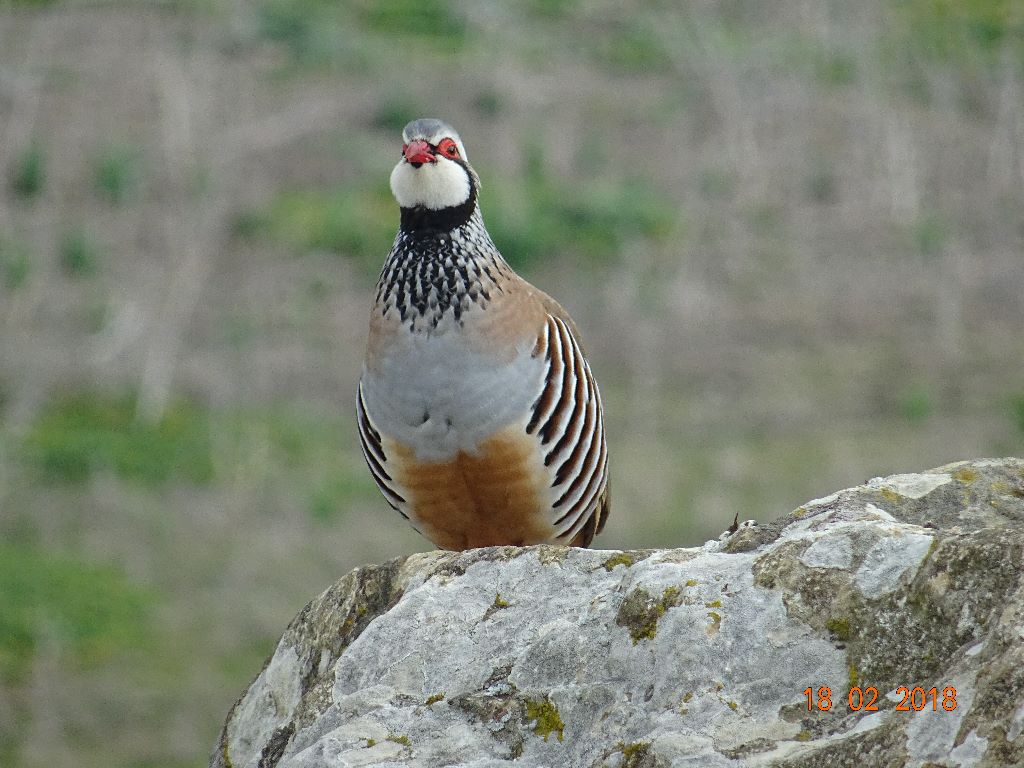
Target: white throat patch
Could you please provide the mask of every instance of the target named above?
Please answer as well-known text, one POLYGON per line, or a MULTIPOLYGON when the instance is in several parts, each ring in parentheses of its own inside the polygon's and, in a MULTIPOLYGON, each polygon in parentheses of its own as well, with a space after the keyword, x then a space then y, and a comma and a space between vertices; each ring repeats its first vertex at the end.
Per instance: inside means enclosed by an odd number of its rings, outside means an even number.
POLYGON ((470 197, 470 182, 467 171, 457 163, 440 156, 435 163, 426 163, 416 168, 403 159, 395 166, 390 178, 390 185, 394 196, 401 207, 410 208, 421 206, 435 210, 456 206, 465 203, 470 197))

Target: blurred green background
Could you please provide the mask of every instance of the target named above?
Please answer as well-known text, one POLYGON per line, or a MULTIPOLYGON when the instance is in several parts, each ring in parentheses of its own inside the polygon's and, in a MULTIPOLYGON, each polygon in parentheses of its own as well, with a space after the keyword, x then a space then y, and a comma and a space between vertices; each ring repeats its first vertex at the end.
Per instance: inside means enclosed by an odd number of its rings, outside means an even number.
POLYGON ((509 261, 565 304, 582 328, 608 411, 615 505, 601 548, 683 546, 717 535, 735 516, 768 520, 812 498, 877 475, 1024 450, 1024 8, 1020 0, 884 0, 679 2, 404 0, 169 0, 149 3, 7 0, 0 13, 0 766, 169 768, 203 763, 227 710, 302 604, 354 566, 429 548, 380 498, 359 455, 352 413, 373 282, 398 224, 387 182, 406 120, 440 116, 458 127, 483 182, 484 218, 509 261))

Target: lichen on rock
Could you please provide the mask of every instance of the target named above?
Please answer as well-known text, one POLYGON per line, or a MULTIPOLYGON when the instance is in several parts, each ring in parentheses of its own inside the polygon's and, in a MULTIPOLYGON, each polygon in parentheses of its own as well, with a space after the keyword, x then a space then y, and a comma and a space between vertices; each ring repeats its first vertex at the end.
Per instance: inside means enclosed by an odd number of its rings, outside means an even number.
POLYGON ((668 609, 680 605, 680 589, 675 586, 668 586, 663 591, 662 595, 656 598, 643 588, 638 587, 630 592, 621 602, 615 623, 628 629, 634 645, 645 639, 649 640, 655 638, 658 621, 668 609))
POLYGON ((616 553, 543 546, 419 554, 353 571, 307 605, 285 631, 272 657, 228 715, 210 766, 286 768, 365 765, 494 767, 515 759, 519 765, 626 768, 684 765, 719 766, 1024 766, 1024 460, 1001 459, 964 462, 921 473, 892 475, 812 501, 776 521, 741 528, 699 548, 616 553), (955 691, 955 707, 899 711, 900 687, 955 691), (851 707, 853 689, 877 689, 877 711, 851 707), (832 709, 817 709, 817 691, 828 688, 832 709), (816 691, 809 711, 806 689, 816 691))

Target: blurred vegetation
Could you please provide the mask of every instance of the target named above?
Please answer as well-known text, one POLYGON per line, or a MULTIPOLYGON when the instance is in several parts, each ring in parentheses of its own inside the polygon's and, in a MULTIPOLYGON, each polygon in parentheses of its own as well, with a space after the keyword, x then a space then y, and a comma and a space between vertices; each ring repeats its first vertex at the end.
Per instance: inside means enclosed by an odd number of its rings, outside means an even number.
POLYGON ((59 250, 59 259, 62 270, 69 278, 76 279, 93 276, 97 272, 100 259, 99 247, 91 237, 83 231, 72 231, 65 234, 60 241, 59 250))
POLYGON ((230 456, 229 464, 249 462, 254 451, 270 453, 264 459, 285 472, 295 473, 294 490, 304 495, 312 519, 333 520, 352 496, 376 494, 376 488, 360 463, 352 471, 339 463, 338 456, 347 449, 340 425, 290 409, 236 410, 216 413, 182 398, 172 403, 155 424, 139 418, 135 396, 112 397, 96 393, 77 393, 50 402, 21 440, 20 455, 47 483, 81 484, 102 473, 113 473, 122 480, 155 489, 174 482, 205 486, 217 480, 217 463, 230 456))
POLYGON ((94 181, 96 189, 105 199, 114 204, 123 204, 135 192, 140 180, 139 153, 137 149, 126 147, 111 147, 99 154, 94 161, 94 181))
MULTIPOLYGON (((558 179, 550 169, 540 148, 532 145, 528 150, 524 177, 519 183, 495 182, 493 189, 488 184, 481 193, 481 204, 489 231, 505 258, 517 268, 529 268, 544 259, 571 258, 606 264, 624 252, 624 248, 631 240, 648 239, 658 242, 664 241, 675 229, 676 212, 658 190, 638 179, 587 179, 571 183, 558 179)), ((488 177, 500 178, 497 173, 488 177)))
POLYGON ((1014 396, 1011 400, 1011 412, 1013 420, 1020 434, 1024 437, 1024 393, 1014 396))
POLYGON ((916 384, 905 389, 900 396, 900 409, 905 419, 912 424, 919 424, 927 419, 933 410, 932 397, 928 387, 923 384, 916 384))
POLYGON ((987 65, 996 63, 1003 50, 1009 50, 1024 62, 1024 8, 1018 0, 895 0, 896 17, 902 24, 901 33, 916 53, 946 63, 971 66, 980 56, 987 65))
POLYGON ((588 43, 593 49, 591 54, 596 62, 605 66, 612 71, 627 74, 641 74, 664 73, 670 70, 672 62, 671 58, 658 38, 647 25, 628 20, 604 30, 604 34, 588 39, 588 43))
POLYGON ((359 0, 352 3, 359 21, 368 29, 376 33, 385 35, 393 41, 400 41, 405 38, 421 38, 434 41, 449 53, 457 52, 464 43, 467 29, 464 20, 453 8, 450 0, 390 0, 386 2, 375 2, 371 0, 359 0))
POLYGON ((913 224, 913 237, 918 251, 925 256, 933 256, 942 252, 948 241, 948 235, 946 229, 946 225, 940 216, 932 214, 924 214, 913 224))
POLYGON ((339 64, 365 66, 369 64, 370 50, 375 43, 389 45, 421 45, 434 50, 451 54, 460 52, 466 41, 466 24, 447 0, 388 0, 382 3, 371 0, 351 0, 341 3, 328 0, 267 0, 259 5, 260 33, 265 39, 284 45, 289 52, 292 66, 339 64))
POLYGON ((28 278, 31 270, 31 261, 28 250, 24 245, 12 240, 0 233, 0 282, 8 291, 13 291, 24 285, 28 278))
POLYGON ((345 456, 351 449, 351 429, 343 411, 329 418, 291 407, 273 407, 251 412, 242 410, 218 414, 214 416, 221 454, 235 457, 235 461, 251 462, 255 457, 253 451, 258 450, 263 460, 281 472, 276 480, 302 501, 302 510, 316 523, 337 522, 343 517, 346 506, 356 499, 376 499, 377 488, 367 475, 360 456, 345 456))
POLYGON ((74 7, 57 0, 25 0, 0 12, 0 133, 11 142, 0 181, 0 696, 0 765, 20 768, 173 767, 202 763, 228 708, 303 602, 356 565, 430 547, 381 500, 362 461, 351 413, 372 284, 395 235, 398 212, 387 186, 401 127, 418 115, 445 117, 459 128, 481 179, 483 217, 504 256, 569 309, 583 331, 606 404, 617 503, 600 547, 690 545, 718 534, 736 514, 767 520, 806 500, 890 471, 912 471, 963 457, 1024 452, 1024 244, 1021 127, 1024 123, 1024 4, 1013 0, 875 0, 865 3, 589 3, 578 0, 516 0, 506 5, 447 0, 260 0, 252 5, 200 0, 74 7))
POLYGON ((25 458, 39 470, 47 482, 82 483, 95 471, 111 471, 123 478, 153 486, 165 483, 173 477, 179 476, 195 483, 209 483, 213 475, 209 427, 206 415, 193 405, 181 400, 168 407, 158 423, 149 425, 137 418, 134 398, 110 399, 81 392, 58 401, 42 412, 24 441, 25 458))
POLYGON ((41 195, 45 184, 45 160, 41 147, 34 143, 27 150, 16 159, 10 181, 11 190, 17 197, 27 200, 35 199, 41 195))
POLYGON ((961 89, 959 104, 961 111, 968 112, 977 109, 977 92, 972 89, 971 80, 1013 62, 1018 66, 1024 65, 1024 6, 1016 0, 891 0, 890 6, 892 23, 881 43, 881 57, 885 65, 898 73, 893 79, 903 92, 922 105, 928 105, 946 89, 933 76, 936 70, 959 71, 958 84, 961 89))
POLYGON ((397 215, 389 189, 385 184, 371 190, 342 187, 330 192, 317 189, 285 191, 265 211, 246 214, 236 222, 236 231, 245 236, 261 235, 266 232, 283 244, 299 251, 320 250, 357 258, 368 271, 379 271, 382 252, 387 253, 396 232, 397 215))
POLYGON ((423 110, 417 104, 407 97, 398 97, 390 96, 379 106, 375 113, 373 122, 374 126, 395 135, 400 135, 405 126, 413 120, 423 115, 423 110))
POLYGON ((96 665, 147 641, 149 614, 155 598, 112 567, 90 563, 24 546, 14 546, 0 543, 0 680, 9 683, 24 682, 32 659, 41 645, 48 643, 60 648, 65 661, 74 667, 96 665))

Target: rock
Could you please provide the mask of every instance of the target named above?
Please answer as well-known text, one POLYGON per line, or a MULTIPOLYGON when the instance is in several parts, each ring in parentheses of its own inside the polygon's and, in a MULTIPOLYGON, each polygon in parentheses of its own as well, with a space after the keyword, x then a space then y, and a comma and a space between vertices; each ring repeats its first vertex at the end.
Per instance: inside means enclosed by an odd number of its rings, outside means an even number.
POLYGON ((515 758, 523 766, 619 767, 692 766, 1024 766, 1024 459, 963 462, 918 474, 893 475, 813 501, 768 526, 747 525, 700 548, 613 552, 539 546, 426 553, 354 570, 305 607, 288 627, 266 666, 231 710, 210 763, 217 767, 302 768, 316 766, 500 766, 515 758))

